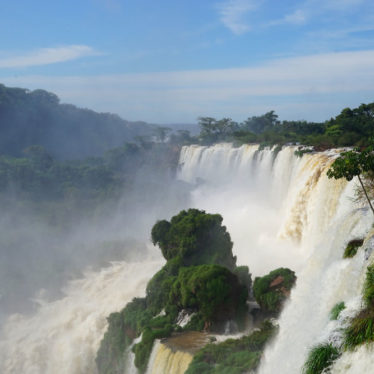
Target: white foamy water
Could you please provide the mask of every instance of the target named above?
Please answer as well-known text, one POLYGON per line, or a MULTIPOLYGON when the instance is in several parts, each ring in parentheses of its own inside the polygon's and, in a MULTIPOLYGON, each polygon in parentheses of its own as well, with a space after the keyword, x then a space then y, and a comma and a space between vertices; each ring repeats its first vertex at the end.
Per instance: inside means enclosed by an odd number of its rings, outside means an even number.
MULTIPOLYGON (((194 193, 194 206, 222 214, 234 243, 234 251, 240 264, 247 264, 254 275, 261 275, 280 266, 288 267, 297 272, 297 284, 291 293, 291 297, 279 319, 280 331, 274 342, 266 351, 259 374, 284 374, 301 373, 309 349, 316 344, 333 339, 334 335, 333 326, 329 320, 329 312, 336 303, 343 301, 348 305, 346 312, 352 317, 360 308, 360 297, 363 278, 368 262, 362 249, 354 259, 343 260, 342 255, 348 240, 365 237, 373 221, 371 214, 368 210, 359 209, 353 204, 354 184, 341 180, 329 180, 326 176, 326 171, 336 155, 335 151, 313 154, 305 154, 301 159, 294 156, 295 147, 285 147, 276 155, 269 149, 259 152, 257 145, 247 145, 234 149, 229 143, 210 147, 185 147, 181 152, 179 177, 184 180, 198 183, 194 193)), ((360 349, 357 353, 365 363, 352 365, 350 373, 371 372, 358 369, 370 367, 374 371, 368 352, 360 349)), ((352 354, 344 354, 335 367, 348 367, 352 354)), ((334 368, 335 372, 343 373, 342 369, 334 368)))
POLYGON ((0 372, 4 374, 93 374, 97 372, 95 361, 96 353, 107 326, 106 318, 112 312, 121 310, 134 296, 144 296, 146 284, 151 277, 162 265, 162 261, 150 260, 136 263, 116 262, 98 272, 88 272, 83 279, 71 282, 65 291, 66 296, 60 300, 41 305, 35 316, 27 317, 20 315, 13 315, 6 325, 4 333, 0 342, 0 372))
MULTIPOLYGON (((326 171, 336 155, 335 151, 306 155, 301 158, 294 157, 295 147, 284 147, 278 154, 268 149, 259 151, 257 144, 234 148, 229 144, 220 144, 210 147, 194 146, 182 147, 178 178, 196 184, 192 194, 193 207, 222 215, 234 244, 233 250, 240 264, 248 265, 253 276, 261 275, 281 266, 290 268, 297 273, 297 283, 286 306, 279 319, 280 331, 273 343, 266 351, 259 374, 300 374, 309 349, 318 343, 331 342, 336 345, 342 344, 341 330, 361 308, 361 291, 367 265, 373 260, 369 256, 374 244, 370 239, 353 259, 342 260, 343 250, 350 239, 366 237, 373 221, 371 214, 367 209, 359 209, 353 204, 354 184, 326 178, 326 171), (342 300, 347 307, 336 322, 329 321, 329 312, 334 305, 342 300)), ((161 261, 148 260, 141 263, 118 262, 98 272, 87 273, 83 279, 71 282, 65 291, 65 297, 58 301, 42 304, 34 317, 14 316, 6 324, 0 347, 0 372, 6 374, 35 374, 54 373, 91 374, 96 372, 95 361, 96 352, 106 328, 106 318, 112 311, 118 311, 135 296, 142 296, 147 282, 162 265, 161 261)), ((332 372, 358 374, 374 372, 372 346, 365 346, 352 353, 345 352, 332 368, 332 372)), ((190 357, 156 347, 153 351, 149 372, 181 373, 190 357)), ((136 372, 135 368, 129 363, 130 373, 136 372)))

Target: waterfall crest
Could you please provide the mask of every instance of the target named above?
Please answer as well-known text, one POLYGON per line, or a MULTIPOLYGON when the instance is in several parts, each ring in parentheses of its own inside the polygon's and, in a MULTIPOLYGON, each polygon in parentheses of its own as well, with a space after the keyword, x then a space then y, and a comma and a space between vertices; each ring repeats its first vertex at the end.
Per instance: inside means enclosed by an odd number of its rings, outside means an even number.
POLYGON ((147 374, 183 374, 187 369, 193 358, 193 356, 191 353, 179 350, 175 351, 159 341, 157 341, 153 349, 153 355, 150 360, 149 369, 147 370, 147 374))

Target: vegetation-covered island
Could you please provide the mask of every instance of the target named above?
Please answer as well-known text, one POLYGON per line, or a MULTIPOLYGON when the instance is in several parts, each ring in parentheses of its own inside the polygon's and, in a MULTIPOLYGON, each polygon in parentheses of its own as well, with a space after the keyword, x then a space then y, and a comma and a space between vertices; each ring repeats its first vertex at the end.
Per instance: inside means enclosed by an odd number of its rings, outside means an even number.
MULTIPOLYGON (((120 312, 112 313, 108 319, 109 325, 100 346, 96 360, 99 373, 104 374, 122 373, 125 365, 125 353, 130 347, 135 354, 135 364, 141 374, 145 372, 155 339, 165 338, 172 334, 189 331, 223 332, 227 321, 234 321, 240 330, 244 329, 248 311, 247 301, 252 290, 251 276, 247 266, 236 266, 236 260, 232 252, 233 244, 219 214, 211 214, 195 209, 180 212, 169 221, 158 221, 152 228, 152 241, 159 246, 167 262, 163 267, 148 283, 145 298, 135 298, 120 312), (181 315, 187 313, 189 317, 186 324, 179 323, 181 315), (140 336, 141 340, 132 346, 135 338, 140 336)), ((189 372, 194 373, 204 366, 204 373, 215 373, 215 367, 235 364, 238 373, 254 368, 258 365, 265 342, 275 333, 275 327, 269 322, 265 322, 258 331, 241 339, 219 344, 210 344, 196 355, 189 372)), ((259 284, 255 296, 267 316, 275 315, 280 309, 281 304, 295 281, 294 273, 287 269, 279 269, 262 278, 256 278, 255 284, 259 284), (270 304, 261 301, 270 299, 270 304)))

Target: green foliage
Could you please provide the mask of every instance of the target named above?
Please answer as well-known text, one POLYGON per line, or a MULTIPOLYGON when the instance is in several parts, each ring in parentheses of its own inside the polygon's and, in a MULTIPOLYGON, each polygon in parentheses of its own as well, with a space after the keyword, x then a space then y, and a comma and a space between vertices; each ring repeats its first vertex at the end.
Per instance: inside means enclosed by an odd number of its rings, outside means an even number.
POLYGON ((184 265, 212 264, 216 264, 224 266, 231 270, 235 269, 236 258, 232 254, 232 244, 229 233, 226 231, 226 227, 222 225, 222 217, 218 214, 208 214, 201 210, 192 209, 182 211, 177 215, 172 218, 170 222, 165 220, 159 221, 153 226, 151 235, 153 244, 158 244, 164 256, 168 260, 179 256, 182 260, 184 265))
POLYGON ((137 344, 133 347, 133 351, 135 354, 135 365, 138 369, 140 373, 144 373, 147 367, 150 355, 152 351, 153 344, 155 339, 159 339, 164 338, 169 336, 173 330, 172 324, 165 324, 162 328, 152 329, 148 327, 144 329, 141 342, 137 344))
POLYGON ((363 298, 367 306, 370 307, 368 306, 374 307, 374 265, 370 265, 367 269, 365 283, 364 282, 363 298))
POLYGON ((355 256, 357 252, 358 248, 360 248, 363 244, 363 239, 354 239, 356 240, 352 240, 348 243, 343 255, 343 258, 351 258, 355 256))
POLYGON ((242 126, 243 130, 249 131, 256 134, 263 133, 266 131, 271 130, 279 123, 278 118, 274 111, 271 111, 261 116, 255 117, 257 116, 250 117, 245 121, 243 122, 242 126))
MULTIPOLYGON (((265 144, 266 146, 270 146, 274 144, 282 145, 290 143, 297 143, 312 146, 317 150, 324 150, 330 148, 345 146, 355 146, 364 147, 370 144, 370 138, 374 136, 374 103, 364 104, 354 109, 346 108, 337 116, 323 123, 317 123, 302 121, 279 121, 277 116, 273 110, 261 116, 253 116, 249 118, 241 123, 234 123, 229 119, 216 120, 215 118, 205 117, 200 119, 200 128, 201 126, 200 139, 205 143, 211 143, 219 141, 232 141, 236 144, 251 143, 265 144), (228 125, 222 127, 226 130, 219 130, 217 124, 224 124, 228 125)), ((296 153, 299 157, 306 152, 297 152, 296 153)))
POLYGON ((369 147, 362 151, 356 149, 341 153, 339 157, 333 163, 327 173, 327 177, 337 179, 344 178, 348 180, 348 181, 352 180, 354 176, 358 176, 365 172, 374 171, 374 156, 372 147, 369 147))
POLYGON ((232 319, 236 317, 238 313, 246 309, 246 302, 248 294, 247 288, 240 285, 237 277, 227 269, 216 265, 201 265, 181 268, 178 276, 173 285, 169 298, 169 303, 177 305, 181 309, 190 309, 199 312, 204 321, 209 324, 212 322, 232 319))
POLYGON ((19 88, 10 88, 0 84, 0 111, 1 115, 0 128, 0 154, 5 154, 11 156, 20 157, 25 148, 37 144, 42 146, 58 159, 70 159, 101 155, 107 150, 119 146, 125 142, 132 141, 136 136, 151 134, 151 126, 140 122, 132 123, 122 119, 117 115, 106 113, 98 113, 91 110, 77 108, 72 105, 60 104, 58 98, 55 94, 42 90, 31 91, 19 88))
POLYGON ((352 350, 357 346, 365 343, 369 343, 374 342, 374 310, 371 308, 366 308, 358 314, 351 322, 350 326, 346 329, 345 334, 345 348, 352 350))
MULTIPOLYGON (((123 194, 131 196, 139 169, 145 172, 149 169, 153 170, 157 167, 160 178, 169 175, 171 170, 176 168, 178 149, 177 151, 167 144, 153 144, 149 150, 135 144, 126 144, 121 147, 108 151, 103 158, 89 158, 84 160, 66 161, 59 161, 53 158, 43 147, 35 145, 27 148, 24 153, 26 157, 19 158, 0 156, 0 198, 5 195, 7 199, 12 199, 12 205, 29 205, 36 210, 35 214, 53 215, 53 222, 57 224, 73 224, 73 217, 77 219, 109 214, 106 210, 118 205, 118 201, 123 194)), ((155 191, 157 187, 150 184, 146 187, 155 191)))
POLYGON ((96 358, 96 362, 99 372, 105 374, 115 374, 120 373, 124 364, 123 359, 123 353, 131 340, 125 333, 125 324, 123 318, 122 313, 112 313, 108 318, 108 328, 100 345, 96 358))
POLYGON ((183 329, 175 324, 180 310, 186 309, 195 314, 183 330, 202 330, 222 327, 225 321, 234 319, 240 324, 247 309, 246 302, 251 284, 251 278, 248 267, 235 268, 235 259, 232 255, 232 243, 229 235, 221 224, 222 217, 194 209, 183 211, 169 221, 158 221, 152 230, 152 241, 159 244, 168 262, 148 282, 145 299, 135 299, 120 312, 109 317, 109 328, 102 341, 97 358, 99 373, 111 374, 118 373, 114 370, 123 371, 123 354, 136 336, 142 335, 141 341, 132 348, 135 354, 135 364, 141 373, 145 372, 155 339, 167 337, 174 331, 179 331, 183 329), (220 262, 235 270, 238 276, 225 267, 215 264, 220 262), (193 266, 200 261, 203 265, 193 266))
POLYGON ((185 331, 203 331, 206 326, 206 321, 202 313, 198 312, 194 314, 190 320, 183 329, 185 331))
POLYGON ((296 280, 295 273, 289 269, 285 268, 280 268, 270 272, 269 274, 263 277, 256 277, 254 282, 253 289, 254 296, 257 302, 263 310, 272 313, 276 313, 280 312, 283 303, 296 280))
POLYGON ((147 298, 147 306, 156 314, 160 312, 168 303, 169 295, 173 284, 178 274, 180 268, 182 264, 180 257, 175 257, 167 262, 161 270, 153 276, 151 280, 148 282, 146 290, 147 298))
POLYGON ((200 139, 205 143, 211 144, 212 143, 226 140, 231 137, 236 130, 238 125, 229 118, 224 118, 220 120, 217 120, 211 117, 199 117, 199 125, 201 130, 200 133, 200 139))
POLYGON ((295 156, 300 157, 298 158, 302 158, 304 154, 313 152, 313 149, 311 148, 300 148, 299 146, 299 149, 295 151, 294 152, 295 156))
POLYGON ((337 320, 339 316, 341 311, 345 309, 345 303, 343 302, 339 302, 341 303, 338 303, 331 309, 330 314, 330 319, 333 320, 337 320))
POLYGON ((345 330, 345 347, 348 349, 352 349, 359 345, 366 343, 374 342, 374 265, 370 265, 367 269, 365 281, 363 291, 363 298, 365 302, 366 306, 351 322, 349 327, 345 330))
POLYGON ((339 351, 334 347, 330 344, 323 344, 312 348, 308 355, 307 361, 305 362, 303 370, 303 374, 320 374, 326 371, 340 355, 339 351))
POLYGON ((234 273, 238 278, 240 283, 248 288, 248 290, 250 290, 252 286, 252 282, 251 275, 249 272, 249 270, 248 266, 239 266, 235 268, 234 273))
POLYGON ((275 159, 279 152, 282 150, 283 146, 278 144, 279 145, 276 145, 272 151, 273 153, 273 159, 275 159))
POLYGON ((342 152, 338 158, 336 159, 327 172, 327 177, 337 179, 344 178, 348 181, 352 180, 354 176, 357 176, 365 196, 373 214, 374 214, 374 208, 368 195, 368 191, 367 191, 360 175, 363 174, 369 174, 374 172, 374 149, 372 145, 361 151, 358 148, 351 151, 346 152, 342 152))
POLYGON ((277 332, 277 328, 268 321, 265 321, 259 330, 254 332, 250 336, 245 336, 239 339, 229 339, 222 343, 214 344, 209 344, 196 353, 186 373, 187 374, 198 374, 202 373, 217 374, 245 373, 254 370, 258 367, 265 345, 277 332))

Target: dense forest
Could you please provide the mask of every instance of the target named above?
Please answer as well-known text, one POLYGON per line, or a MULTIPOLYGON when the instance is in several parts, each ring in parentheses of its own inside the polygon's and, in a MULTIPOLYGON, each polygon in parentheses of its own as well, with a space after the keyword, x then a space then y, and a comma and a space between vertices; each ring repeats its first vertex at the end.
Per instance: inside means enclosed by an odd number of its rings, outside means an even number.
POLYGON ((24 149, 29 146, 37 144, 43 146, 55 157, 62 159, 72 159, 100 155, 106 150, 119 146, 135 137, 150 134, 152 127, 143 122, 132 123, 122 119, 118 115, 107 113, 98 113, 91 110, 78 108, 70 104, 61 104, 59 98, 54 94, 40 89, 32 91, 20 88, 10 88, 0 85, 0 154, 7 154, 15 156, 21 156, 24 149))
POLYGON ((269 145, 276 145, 293 144, 297 143, 312 146, 317 150, 323 150, 334 147, 357 146, 361 147, 366 146, 370 143, 370 138, 374 136, 374 103, 360 105, 358 108, 351 109, 347 108, 343 109, 339 115, 322 123, 299 121, 279 120, 275 112, 271 111, 261 116, 253 116, 241 123, 237 123, 229 118, 225 118, 218 120, 211 117, 203 117, 199 118, 199 122, 201 130, 199 137, 200 142, 210 144, 221 141, 231 141, 237 144, 250 143, 259 143, 264 146, 269 145))

